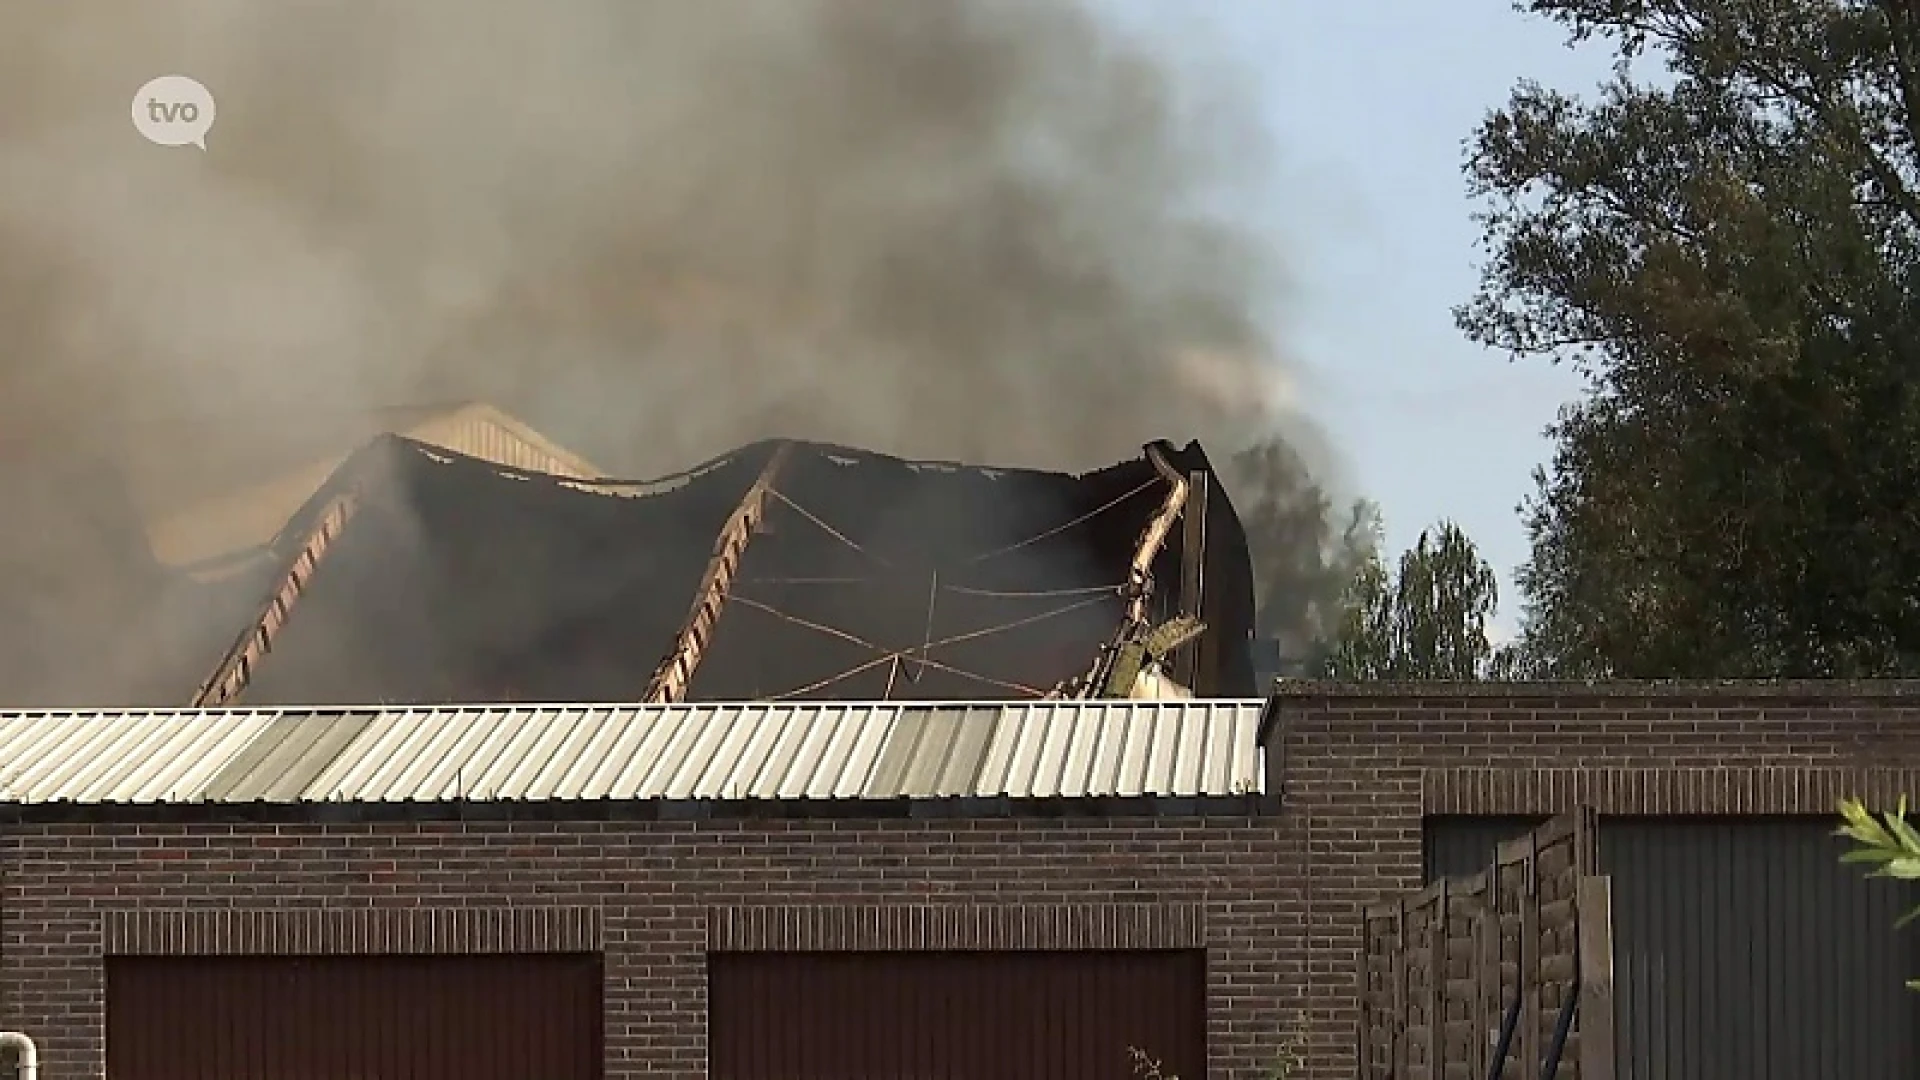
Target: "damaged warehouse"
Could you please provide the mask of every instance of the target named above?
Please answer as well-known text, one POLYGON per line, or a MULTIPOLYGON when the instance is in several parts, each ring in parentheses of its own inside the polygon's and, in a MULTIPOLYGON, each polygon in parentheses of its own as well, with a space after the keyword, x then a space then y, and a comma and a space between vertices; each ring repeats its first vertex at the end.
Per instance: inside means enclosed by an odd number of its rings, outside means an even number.
POLYGON ((208 595, 258 604, 184 708, 0 711, 0 913, 20 934, 0 955, 9 1018, 39 1042, 45 1076, 155 1080, 304 1074, 581 1080, 640 1075, 770 1078, 791 1062, 811 1075, 1006 1074, 1039 1059, 1060 1077, 1109 1075, 1138 1043, 1189 1078, 1207 1076, 1215 1009, 1204 903, 1157 899, 1201 834, 1252 844, 1271 805, 1249 656, 1253 594, 1245 538, 1203 450, 1154 442, 1136 459, 1083 475, 930 463, 787 439, 752 444, 663 481, 635 484, 536 472, 389 433, 349 456, 261 552, 196 567, 208 595), (74 951, 47 944, 73 918, 85 924, 74 951), (965 912, 939 902, 954 889, 974 898, 965 912), (926 872, 956 858, 956 877, 926 872))
POLYGON ((270 597, 193 697, 192 705, 405 702, 962 699, 1120 696, 1192 692, 1209 697, 1251 695, 1252 582, 1244 534, 1203 450, 1154 443, 1138 459, 1082 476, 918 462, 817 444, 777 441, 753 444, 670 479, 642 485, 584 481, 511 469, 389 435, 351 457, 295 517, 258 565, 224 587, 252 587, 270 597))

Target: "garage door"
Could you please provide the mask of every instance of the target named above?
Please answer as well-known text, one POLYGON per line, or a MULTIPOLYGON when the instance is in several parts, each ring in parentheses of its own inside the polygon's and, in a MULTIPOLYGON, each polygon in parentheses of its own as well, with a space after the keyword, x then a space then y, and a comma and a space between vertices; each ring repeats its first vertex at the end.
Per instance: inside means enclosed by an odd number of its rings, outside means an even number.
POLYGON ((420 956, 109 958, 107 965, 107 1060, 110 1080, 525 1080, 597 1080, 601 1075, 601 972, 598 956, 540 955, 536 956, 420 956))
POLYGON ((1140 1048, 1162 1063, 1163 1074, 1198 1080, 1205 1076, 1205 960, 1199 951, 1138 952, 814 953, 720 953, 710 957, 710 1067, 712 1080, 832 1080, 980 1080, 987 1077, 1044 1077, 1055 1080, 1133 1076, 1129 1047, 1140 1048))
MULTIPOLYGON (((1902 912, 1920 901, 1920 891, 1908 883, 1865 879, 1860 868, 1842 865, 1833 821, 1822 819, 1602 819, 1599 837, 1600 870, 1612 877, 1619 1075, 1622 1080, 1803 1080, 1810 1077, 1843 1077, 1849 1080, 1912 1080, 1920 1053, 1920 995, 1904 990, 1903 980, 1920 975, 1920 925, 1900 933, 1892 928, 1902 912)), ((1459 876, 1485 867, 1497 842, 1524 834, 1534 823, 1526 820, 1438 818, 1427 821, 1428 876, 1459 876)))

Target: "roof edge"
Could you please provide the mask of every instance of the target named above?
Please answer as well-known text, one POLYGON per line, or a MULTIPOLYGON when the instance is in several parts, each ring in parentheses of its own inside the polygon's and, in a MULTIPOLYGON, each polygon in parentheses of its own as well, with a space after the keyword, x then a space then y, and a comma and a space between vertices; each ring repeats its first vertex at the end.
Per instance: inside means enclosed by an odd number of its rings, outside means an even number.
POLYGON ((1920 701, 1920 679, 1871 679, 1717 680, 1697 679, 1573 681, 1353 681, 1281 678, 1270 688, 1273 699, 1427 700, 1549 698, 1576 700, 1609 700, 1626 698, 1656 700, 1715 698, 1726 700, 1761 699, 1819 699, 1829 701, 1920 701))
POLYGON ((1168 795, 1164 794, 1019 797, 936 796, 891 798, 789 799, 488 800, 395 802, 252 802, 102 803, 98 802, 0 803, 0 823, 70 824, 313 823, 338 824, 409 822, 547 822, 557 824, 615 821, 676 823, 777 821, 1016 820, 1089 821, 1120 818, 1197 818, 1265 816, 1280 812, 1280 801, 1269 793, 1250 792, 1241 794, 1168 795))
POLYGON ((983 708, 1058 709, 1190 710, 1196 708, 1264 708, 1270 699, 1253 697, 1199 698, 1175 699, 928 699, 856 700, 816 699, 795 701, 711 700, 659 703, 631 700, 601 701, 400 703, 343 705, 323 704, 289 705, 269 704, 208 706, 50 708, 0 708, 0 718, 104 716, 151 717, 204 716, 274 716, 291 719, 314 717, 336 718, 383 713, 425 713, 575 711, 612 710, 682 710, 708 713, 717 710, 826 712, 896 710, 915 711, 983 708))

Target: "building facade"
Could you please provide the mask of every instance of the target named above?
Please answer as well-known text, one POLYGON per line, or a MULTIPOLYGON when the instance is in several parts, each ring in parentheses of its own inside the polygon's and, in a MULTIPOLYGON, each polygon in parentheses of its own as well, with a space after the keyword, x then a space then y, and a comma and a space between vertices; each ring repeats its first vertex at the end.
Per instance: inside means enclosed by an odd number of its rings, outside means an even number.
MULTIPOLYGON (((1265 702, 1060 704, 1060 711, 889 705, 887 717, 847 720, 847 705, 737 713, 694 733, 695 705, 626 720, 573 713, 319 714, 16 715, 0 718, 0 796, 10 807, 0 846, 0 1023, 37 1039, 45 1078, 279 1075, 405 1060, 412 1075, 515 1076, 648 1077, 981 1074, 1015 1051, 1043 1076, 1128 1076, 1135 1048, 1191 1079, 1264 1077, 1286 1042, 1299 1040, 1309 1078, 1353 1078, 1360 908, 1423 881, 1441 833, 1458 859, 1462 821, 1515 822, 1583 805, 1631 822, 1827 823, 1838 797, 1920 794, 1920 686, 1878 685, 1346 686, 1300 683, 1265 702), (410 987, 384 1014, 366 1002, 410 987), (226 1021, 196 1028, 215 1002, 226 1021)), ((1885 1019, 1901 1019, 1898 984, 1884 989, 1885 1019)), ((1655 1061, 1640 1075, 1683 1076, 1655 1061)))

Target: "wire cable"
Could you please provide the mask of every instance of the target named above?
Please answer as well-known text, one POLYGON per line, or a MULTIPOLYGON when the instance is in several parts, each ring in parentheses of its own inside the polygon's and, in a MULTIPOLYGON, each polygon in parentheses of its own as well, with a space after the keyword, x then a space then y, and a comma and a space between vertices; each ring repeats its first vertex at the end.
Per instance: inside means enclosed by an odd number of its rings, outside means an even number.
POLYGON ((921 646, 902 650, 889 649, 843 630, 797 616, 756 600, 735 594, 731 601, 810 630, 833 637, 880 654, 881 662, 896 656, 912 659, 917 663, 927 662, 912 655, 917 652, 925 652, 1021 628, 1090 607, 1102 601, 1105 597, 1091 597, 1044 612, 930 641, 921 646))
MULTIPOLYGON (((780 700, 818 689, 900 658, 912 658, 913 650, 889 650, 843 630, 796 616, 747 597, 734 595, 731 601, 810 630, 830 636, 880 654, 839 674, 768 700, 780 700)), ((1096 601, 1090 599, 1033 616, 952 636, 932 642, 924 647, 929 652, 933 649, 1019 628, 1089 606, 1096 601)), ((1045 691, 954 667, 923 655, 913 660, 922 667, 1037 697, 1044 696, 1045 691)))
MULTIPOLYGON (((868 660, 839 673, 786 692, 760 699, 764 701, 790 700, 856 676, 890 662, 899 660, 899 653, 868 660)), ((960 678, 1016 692, 1029 697, 1045 698, 1046 691, 1021 684, 997 679, 930 660, 923 660, 925 666, 960 678)))
MULTIPOLYGON (((942 591, 960 595, 991 599, 1034 599, 1088 596, 1097 594, 1112 595, 1119 593, 1123 583, 1067 588, 1024 590, 992 589, 941 582, 937 587, 942 591)), ((788 577, 736 578, 736 586, 861 586, 882 587, 895 586, 897 582, 871 576, 811 577, 796 576, 788 577)))
POLYGON ((1041 542, 1084 523, 1147 491, 1159 482, 1157 477, 1143 482, 1137 487, 1077 517, 1020 542, 979 555, 968 561, 969 565, 987 561, 1041 542))
POLYGON ((887 560, 870 552, 819 517, 806 509, 776 488, 769 488, 768 493, 822 530, 854 551, 883 565, 890 565, 887 560))
POLYGON ((1109 585, 1039 590, 998 590, 943 584, 942 589, 956 594, 994 599, 1056 598, 1072 596, 1117 595, 1123 586, 1119 583, 1109 585))

